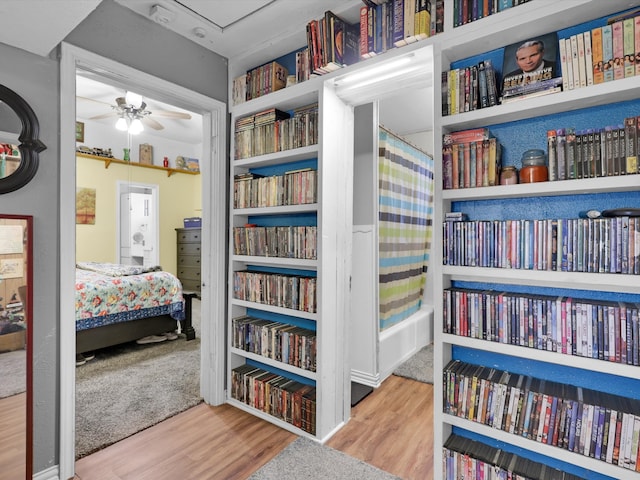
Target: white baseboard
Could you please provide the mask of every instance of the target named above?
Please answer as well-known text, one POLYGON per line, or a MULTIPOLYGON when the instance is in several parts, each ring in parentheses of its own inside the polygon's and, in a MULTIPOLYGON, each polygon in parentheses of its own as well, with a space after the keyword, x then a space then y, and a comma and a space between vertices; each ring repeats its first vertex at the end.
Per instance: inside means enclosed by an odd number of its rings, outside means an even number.
POLYGON ((351 381, 360 384, 369 386, 375 388, 379 387, 381 383, 380 375, 373 375, 369 373, 359 371, 352 369, 351 372, 351 381))
POLYGON ((433 341, 433 306, 427 305, 407 319, 392 327, 380 333, 379 358, 379 371, 380 383, 393 373, 394 370, 419 350, 433 341))
POLYGON ((45 470, 39 472, 33 475, 32 480, 59 480, 59 469, 58 464, 45 470))

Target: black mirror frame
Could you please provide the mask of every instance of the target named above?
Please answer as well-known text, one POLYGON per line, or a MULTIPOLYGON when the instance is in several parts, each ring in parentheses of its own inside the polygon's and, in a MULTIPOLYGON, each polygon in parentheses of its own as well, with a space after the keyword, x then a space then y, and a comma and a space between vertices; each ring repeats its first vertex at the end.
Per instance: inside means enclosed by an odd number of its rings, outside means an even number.
POLYGON ((8 176, 0 179, 0 194, 12 192, 26 185, 35 175, 37 171, 39 162, 39 152, 45 150, 46 146, 38 139, 39 133, 39 123, 34 112, 26 101, 16 93, 7 87, 0 85, 0 101, 4 102, 14 111, 21 121, 22 129, 19 138, 20 145, 17 145, 21 155, 20 164, 14 173, 8 176))

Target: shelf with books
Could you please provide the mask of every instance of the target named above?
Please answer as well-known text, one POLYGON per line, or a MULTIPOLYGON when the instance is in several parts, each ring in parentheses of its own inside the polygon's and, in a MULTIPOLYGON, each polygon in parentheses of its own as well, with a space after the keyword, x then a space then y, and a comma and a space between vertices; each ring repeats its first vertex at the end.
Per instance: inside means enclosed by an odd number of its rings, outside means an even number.
MULTIPOLYGON (((343 290, 348 282, 349 272, 335 259, 348 254, 344 224, 350 224, 347 193, 351 185, 351 176, 344 173, 352 147, 351 134, 344 131, 342 122, 349 122, 353 112, 335 96, 332 88, 311 80, 232 107, 232 123, 274 109, 289 113, 314 103, 317 112, 313 122, 308 123, 308 138, 315 138, 310 144, 263 154, 253 145, 239 154, 242 158, 230 160, 229 305, 228 402, 298 434, 325 442, 349 417, 346 366, 343 362, 347 323, 343 320, 348 310, 343 290), (313 362, 304 368, 271 349, 257 352, 250 342, 243 346, 234 343, 233 332, 242 321, 272 322, 271 338, 278 341, 292 329, 303 334, 305 345, 313 345, 314 353, 313 362), (243 378, 239 385, 254 384, 267 391, 295 388, 294 397, 312 410, 312 415, 305 421, 289 416, 244 393, 237 384, 237 378, 243 378)), ((231 141, 245 141, 238 136, 231 141)), ((232 143, 232 152, 238 152, 232 143)))
POLYGON ((626 175, 622 176, 607 177, 605 182, 603 178, 596 178, 540 182, 535 183, 471 188, 442 190, 442 199, 454 201, 473 200, 518 198, 552 196, 560 196, 568 193, 579 194, 635 191, 638 187, 638 177, 634 175, 626 175))
MULTIPOLYGON (((556 352, 543 351, 527 347, 507 344, 499 342, 499 348, 501 353, 515 357, 524 357, 533 360, 555 364, 596 372, 630 378, 636 378, 638 369, 637 366, 604 361, 592 358, 578 357, 556 352)), ((464 337, 452 334, 443 333, 442 338, 444 343, 472 349, 490 352, 495 351, 497 346, 495 342, 473 338, 464 337)))
POLYGON ((640 86, 640 77, 635 76, 619 80, 614 84, 608 83, 594 85, 576 90, 564 91, 547 96, 525 99, 510 104, 498 105, 488 108, 442 117, 441 124, 443 128, 461 130, 534 118, 569 111, 605 105, 637 99, 637 91, 640 86))
POLYGON ((495 441, 500 441, 523 449, 550 457, 558 459, 570 464, 580 466, 587 469, 591 476, 588 478, 594 478, 596 472, 613 479, 622 478, 633 480, 640 479, 640 474, 621 467, 575 453, 561 450, 553 446, 539 443, 532 440, 484 425, 478 424, 462 418, 444 413, 443 419, 452 426, 467 430, 474 431, 495 441))
MULTIPOLYGON (((437 116, 434 131, 435 152, 441 151, 444 134, 488 126, 503 148, 502 165, 518 165, 519 155, 529 148, 546 149, 546 128, 564 128, 577 121, 577 128, 605 128, 605 124, 591 125, 595 118, 621 124, 629 108, 634 116, 640 112, 636 100, 640 81, 638 76, 605 83, 448 116, 437 116)), ((637 174, 523 184, 444 190, 442 180, 444 167, 437 172, 436 206, 433 224, 442 226, 447 212, 467 212, 471 221, 492 221, 576 218, 581 211, 636 203, 640 190, 637 174), (615 206, 607 204, 609 197, 615 206), (555 214, 564 208, 563 215, 555 214)), ((487 52, 517 41, 566 28, 567 18, 576 24, 593 20, 633 6, 626 2, 606 4, 590 1, 544 6, 535 1, 457 28, 455 38, 445 31, 433 78, 466 63, 473 64, 487 52)), ((640 302, 640 293, 635 276, 623 274, 557 271, 443 265, 445 252, 433 251, 434 261, 438 266, 434 279, 434 298, 441 300, 448 288, 478 288, 483 292, 494 290, 510 292, 545 290, 550 296, 562 291, 579 291, 586 300, 619 302, 623 296, 634 304, 640 302)), ((444 320, 445 307, 435 301, 434 391, 439 392, 444 386, 439 374, 451 360, 482 354, 480 365, 492 365, 499 351, 506 356, 505 364, 523 362, 530 375, 551 371, 567 366, 572 372, 558 381, 567 385, 578 385, 592 374, 603 375, 597 388, 601 395, 609 394, 619 378, 634 382, 639 377, 638 366, 539 349, 449 333, 436 319, 444 320)), ((537 442, 447 414, 442 400, 435 396, 435 458, 441 458, 443 446, 451 434, 460 431, 483 435, 491 447, 496 440, 561 460, 570 468, 585 467, 591 478, 639 478, 636 472, 537 442)), ((640 399, 639 386, 635 384, 622 394, 631 402, 640 399)), ((443 228, 434 230, 434 245, 445 245, 445 235, 443 228)), ((435 99, 443 97, 436 81, 435 99)))
POLYGON ((237 348, 231 348, 231 352, 236 355, 262 363, 266 365, 275 367, 302 377, 315 381, 317 376, 315 372, 282 363, 282 362, 265 357, 261 355, 250 352, 237 348))
POLYGON ((285 268, 291 268, 305 270, 313 270, 317 269, 317 260, 313 259, 306 259, 288 258, 276 257, 258 256, 238 255, 234 254, 231 258, 232 261, 255 265, 278 266, 285 268))
POLYGON ((546 286, 551 285, 561 288, 578 288, 588 290, 606 290, 625 293, 637 293, 637 286, 633 283, 638 280, 637 276, 616 274, 574 272, 525 270, 511 269, 453 266, 443 266, 442 273, 454 281, 465 281, 488 282, 492 279, 499 279, 501 283, 516 284, 527 284, 533 286, 546 286))

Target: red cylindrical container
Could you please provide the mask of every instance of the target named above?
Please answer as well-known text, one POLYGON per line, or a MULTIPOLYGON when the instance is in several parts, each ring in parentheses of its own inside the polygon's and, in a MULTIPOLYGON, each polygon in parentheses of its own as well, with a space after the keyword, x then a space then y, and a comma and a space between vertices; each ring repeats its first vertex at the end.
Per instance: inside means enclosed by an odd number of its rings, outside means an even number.
POLYGON ((520 171, 520 183, 528 183, 543 182, 548 180, 548 169, 546 165, 546 158, 544 150, 534 149, 532 150, 528 150, 523 154, 522 161, 523 166, 520 171))

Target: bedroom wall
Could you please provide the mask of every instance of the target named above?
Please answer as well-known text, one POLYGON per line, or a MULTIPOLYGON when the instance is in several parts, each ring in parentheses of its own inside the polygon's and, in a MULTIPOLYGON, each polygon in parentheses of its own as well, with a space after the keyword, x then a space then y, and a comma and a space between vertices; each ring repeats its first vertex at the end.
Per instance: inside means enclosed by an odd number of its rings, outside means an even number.
MULTIPOLYGON (((0 196, 0 210, 4 213, 34 215, 34 474, 59 465, 59 418, 60 404, 58 350, 59 301, 58 282, 60 262, 73 258, 74 252, 59 258, 58 177, 67 173, 59 170, 59 64, 56 58, 43 58, 0 43, 0 57, 3 61, 0 83, 16 91, 30 103, 40 121, 42 141, 49 147, 40 156, 40 167, 34 179, 26 186, 18 191, 0 196)), ((104 0, 96 10, 67 37, 65 41, 226 103, 227 99, 227 60, 146 19, 141 17, 109 0, 104 0)))
POLYGON ((160 236, 160 257, 159 262, 163 269, 175 274, 177 270, 176 259, 176 235, 175 228, 183 227, 183 218, 188 217, 201 216, 201 175, 174 174, 169 177, 164 171, 117 164, 112 164, 105 170, 104 162, 78 157, 76 170, 78 187, 96 189, 96 214, 95 225, 76 225, 76 261, 116 262, 116 224, 118 220, 118 213, 116 207, 117 181, 124 181, 135 183, 154 184, 159 186, 160 236))
POLYGON ((33 257, 34 267, 33 290, 33 326, 34 378, 33 382, 34 402, 34 456, 35 472, 57 464, 57 409, 59 392, 57 387, 58 371, 57 361, 58 353, 57 331, 58 319, 56 314, 59 305, 57 288, 58 280, 58 200, 59 151, 58 62, 45 58, 0 43, 0 56, 3 62, 0 83, 13 90, 28 102, 38 118, 40 126, 40 138, 47 147, 40 155, 39 169, 32 181, 19 190, 0 196, 0 211, 7 214, 30 215, 34 217, 33 232, 34 236, 33 257))
MULTIPOLYGON (((159 232, 160 236, 160 253, 159 264, 166 270, 175 274, 177 269, 176 260, 176 234, 174 229, 183 226, 183 218, 201 216, 201 175, 172 174, 169 178, 165 171, 137 167, 139 143, 148 143, 153 145, 153 160, 156 165, 161 164, 162 156, 168 155, 172 166, 176 156, 199 158, 202 151, 202 143, 192 144, 164 138, 160 135, 145 132, 132 138, 132 167, 114 164, 105 170, 104 162, 78 157, 76 171, 78 187, 96 189, 96 225, 76 225, 76 261, 117 262, 116 241, 116 225, 118 220, 116 198, 118 181, 158 185, 160 200, 159 210, 160 214, 159 232)), ((107 124, 77 117, 85 123, 85 135, 83 145, 105 148, 111 148, 117 158, 122 158, 122 145, 126 145, 126 135, 107 124)))

